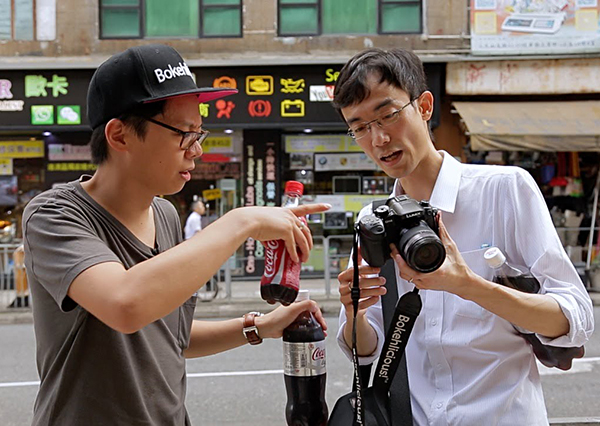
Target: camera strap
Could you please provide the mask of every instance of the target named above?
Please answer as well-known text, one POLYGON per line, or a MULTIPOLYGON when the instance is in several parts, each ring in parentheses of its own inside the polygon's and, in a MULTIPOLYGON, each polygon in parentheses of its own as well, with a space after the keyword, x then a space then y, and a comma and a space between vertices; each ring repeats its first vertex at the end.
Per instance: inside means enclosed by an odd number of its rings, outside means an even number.
POLYGON ((378 362, 373 379, 373 384, 374 392, 384 395, 388 394, 393 379, 404 355, 406 346, 411 333, 422 306, 421 298, 418 293, 420 291, 415 287, 412 291, 404 294, 397 302, 392 321, 387 331, 386 338, 378 362))
MULTIPOLYGON (((373 380, 373 390, 377 404, 383 407, 388 407, 390 387, 404 354, 407 343, 417 317, 421 311, 422 303, 416 287, 412 291, 404 294, 397 302, 379 359, 373 380)), ((353 264, 354 268, 353 279, 353 284, 351 288, 351 297, 353 304, 352 350, 354 371, 354 387, 356 391, 355 420, 354 425, 364 426, 363 408, 362 383, 356 345, 356 317, 360 298, 359 277, 358 268, 359 264, 358 257, 358 251, 359 229, 357 224, 354 229, 353 252, 353 264)), ((408 398, 408 408, 402 410, 410 412, 410 401, 408 398)))
POLYGON ((355 413, 354 424, 358 426, 364 426, 363 412, 362 381, 359 372, 359 364, 357 351, 356 334, 356 320, 360 297, 359 278, 358 265, 359 267, 358 252, 359 226, 357 223, 354 228, 353 249, 353 264, 354 268, 353 273, 353 283, 351 289, 351 296, 353 307, 352 347, 352 357, 354 372, 354 386, 356 393, 355 413))

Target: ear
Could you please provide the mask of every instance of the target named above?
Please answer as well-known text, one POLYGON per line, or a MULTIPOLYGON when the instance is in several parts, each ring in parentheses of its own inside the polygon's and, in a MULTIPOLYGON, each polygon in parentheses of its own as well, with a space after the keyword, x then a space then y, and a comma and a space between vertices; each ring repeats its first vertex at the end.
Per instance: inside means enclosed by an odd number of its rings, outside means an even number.
POLYGON ((426 91, 421 94, 418 100, 419 106, 419 111, 423 120, 428 122, 431 118, 433 113, 434 104, 433 101, 434 101, 432 93, 430 91, 426 91))
POLYGON ((127 142, 129 138, 131 131, 121 120, 117 119, 111 119, 107 124, 105 128, 105 137, 107 141, 109 148, 115 151, 120 152, 124 152, 128 150, 127 142))

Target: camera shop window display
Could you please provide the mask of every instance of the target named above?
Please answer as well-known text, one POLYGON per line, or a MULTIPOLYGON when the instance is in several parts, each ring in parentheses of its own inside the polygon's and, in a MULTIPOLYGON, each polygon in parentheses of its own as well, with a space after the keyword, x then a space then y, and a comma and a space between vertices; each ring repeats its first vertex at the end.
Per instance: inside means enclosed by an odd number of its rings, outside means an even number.
POLYGON ((324 212, 324 218, 323 229, 344 229, 348 228, 348 217, 347 212, 324 212))

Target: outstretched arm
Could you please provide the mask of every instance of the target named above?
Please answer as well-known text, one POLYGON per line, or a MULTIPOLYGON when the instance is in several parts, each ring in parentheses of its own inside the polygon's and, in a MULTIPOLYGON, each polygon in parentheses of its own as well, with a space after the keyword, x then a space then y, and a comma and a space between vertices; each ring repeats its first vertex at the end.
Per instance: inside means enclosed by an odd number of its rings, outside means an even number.
POLYGON ((440 236, 447 253, 446 260, 440 269, 431 273, 420 273, 410 268, 402 258, 394 245, 392 249, 392 256, 399 266, 401 278, 412 281, 418 289, 441 290, 455 294, 464 299, 472 301, 489 311, 516 325, 544 336, 552 338, 564 335, 569 332, 569 323, 556 300, 547 294, 529 294, 491 282, 475 274, 467 265, 463 259, 455 243, 450 236, 440 217, 439 224, 440 236))
MULTIPOLYGON (((186 358, 200 357, 218 353, 244 345, 248 342, 242 332, 243 324, 243 318, 238 318, 225 321, 194 321, 192 325, 189 347, 183 352, 186 358)), ((255 323, 260 338, 282 338, 283 330, 290 325, 303 311, 311 311, 325 331, 327 326, 318 305, 314 301, 306 300, 285 307, 281 306, 264 316, 255 318, 255 323)))
POLYGON ((261 241, 280 239, 285 241, 286 248, 294 260, 306 260, 312 247, 312 237, 307 227, 300 225, 300 216, 327 210, 330 206, 323 204, 313 204, 288 209, 272 207, 251 207, 234 209, 192 238, 162 253, 127 270, 120 263, 112 262, 100 263, 85 270, 74 279, 68 291, 68 296, 103 322, 116 330, 126 333, 133 333, 148 324, 167 315, 183 303, 200 287, 200 283, 205 283, 248 237, 261 241))

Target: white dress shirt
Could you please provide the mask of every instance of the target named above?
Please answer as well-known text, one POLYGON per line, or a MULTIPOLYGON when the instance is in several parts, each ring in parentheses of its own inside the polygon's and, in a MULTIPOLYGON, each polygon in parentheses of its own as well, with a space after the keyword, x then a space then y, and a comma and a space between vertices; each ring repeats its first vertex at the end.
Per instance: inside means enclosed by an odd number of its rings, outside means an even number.
MULTIPOLYGON (((549 425, 536 361, 530 346, 516 331, 510 323, 476 304, 444 291, 421 290, 423 306, 408 342, 406 353, 414 425, 528 425, 549 425)), ((442 150, 444 160, 430 199, 431 205, 442 211, 444 224, 468 265, 475 273, 488 280, 493 279, 493 273, 484 260, 485 245, 496 246, 504 252, 509 263, 532 273, 541 282, 541 293, 550 295, 558 302, 570 325, 569 334, 552 339, 537 335, 543 343, 555 346, 580 346, 588 341, 594 326, 592 303, 574 267, 564 251, 539 188, 528 172, 516 167, 462 164, 442 150)), ((377 333, 378 345, 375 354, 360 359, 361 364, 371 363, 377 358, 385 338, 381 306, 379 302, 367 310, 367 317, 377 333)), ((347 317, 342 306, 338 344, 351 360, 351 352, 342 337, 347 317)), ((399 277, 397 264, 396 271, 399 296, 411 290, 413 286, 399 277)), ((392 196, 404 193, 397 180, 392 196)), ((371 213, 371 205, 362 209, 359 217, 371 213)))

